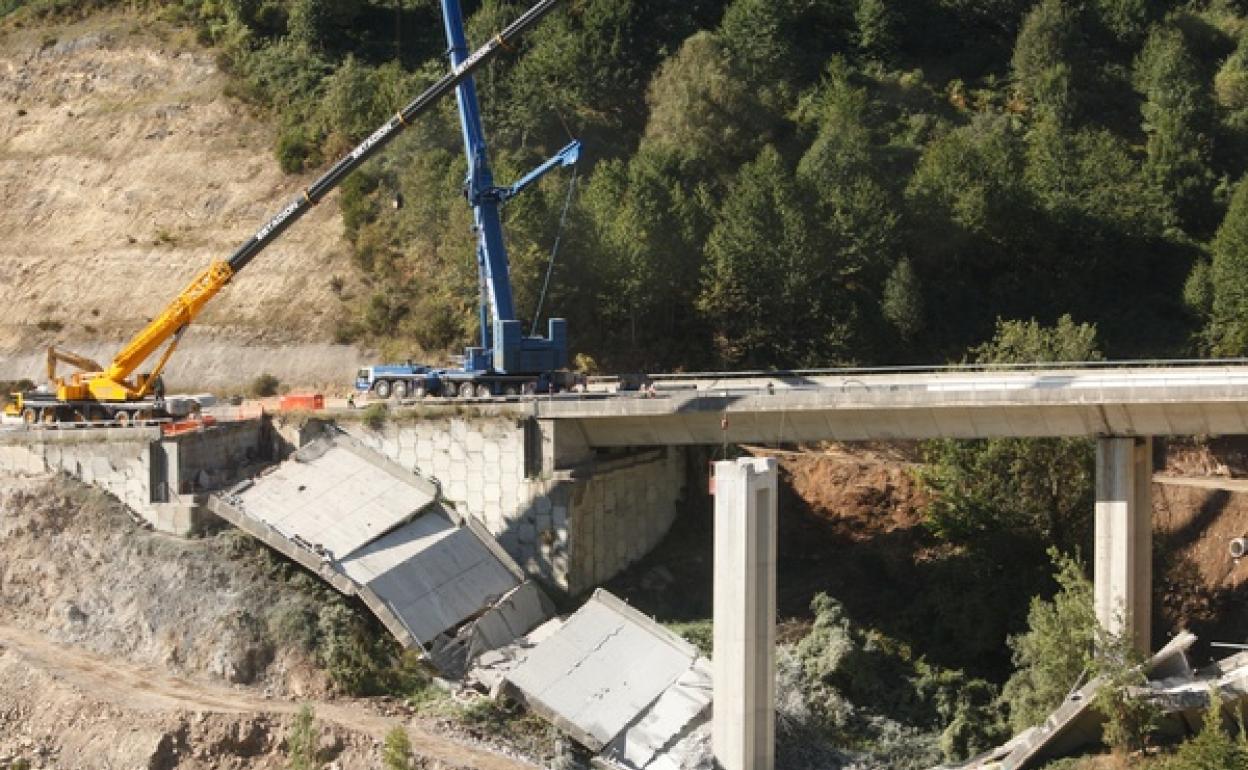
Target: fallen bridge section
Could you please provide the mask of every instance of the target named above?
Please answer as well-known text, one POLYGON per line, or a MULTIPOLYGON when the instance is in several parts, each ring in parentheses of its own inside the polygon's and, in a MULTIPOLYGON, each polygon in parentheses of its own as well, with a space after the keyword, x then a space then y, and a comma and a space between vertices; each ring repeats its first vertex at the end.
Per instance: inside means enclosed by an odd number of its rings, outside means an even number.
POLYGON ((561 623, 554 620, 533 635, 542 637, 530 645, 522 640, 510 650, 501 649, 481 658, 480 664, 503 676, 501 690, 560 728, 611 766, 635 770, 679 770, 683 758, 704 754, 713 689, 711 664, 693 646, 601 588, 580 609, 561 623))
MULTIPOLYGON (((550 616, 549 600, 517 601, 514 594, 526 583, 522 571, 477 522, 459 516, 439 503, 439 486, 368 450, 353 439, 331 429, 268 472, 217 495, 209 501, 209 509, 320 576, 344 594, 359 596, 402 644, 427 650, 439 637, 491 610, 504 615, 504 627, 525 631, 550 616)), ((526 596, 537 589, 530 586, 522 591, 526 596)))

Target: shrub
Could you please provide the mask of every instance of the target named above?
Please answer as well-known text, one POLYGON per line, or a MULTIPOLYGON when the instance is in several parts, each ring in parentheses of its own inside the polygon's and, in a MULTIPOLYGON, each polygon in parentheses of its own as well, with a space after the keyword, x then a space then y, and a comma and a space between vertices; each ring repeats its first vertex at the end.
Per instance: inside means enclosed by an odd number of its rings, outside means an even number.
POLYGON ((1028 631, 1008 639, 1017 670, 1004 687, 1003 698, 1009 704, 1011 725, 1018 731, 1039 723, 1062 702, 1069 691, 1084 674, 1092 670, 1094 645, 1098 627, 1093 608, 1091 582, 1085 577, 1083 565, 1077 557, 1067 556, 1051 548, 1049 553, 1055 568, 1059 590, 1050 602, 1033 597, 1028 615, 1028 631))
POLYGON ((1094 706, 1107 719, 1103 731, 1103 741, 1120 757, 1143 747, 1145 737, 1155 727, 1160 714, 1158 706, 1148 699, 1131 695, 1130 689, 1144 686, 1147 682, 1144 657, 1135 651, 1127 640, 1106 638, 1102 641, 1097 662, 1097 673, 1106 680, 1094 697, 1094 706))
POLYGON ((362 419, 365 425, 370 429, 375 431, 379 430, 384 426, 387 415, 387 409, 384 404, 374 403, 365 408, 362 414, 362 419))
POLYGON ((277 394, 280 383, 278 379, 273 375, 268 373, 262 373, 254 379, 250 387, 251 393, 254 397, 270 397, 277 394))
POLYGON ((386 770, 408 770, 411 766, 413 755, 410 739, 405 730, 402 726, 397 725, 385 735, 382 758, 383 766, 386 770))
POLYGON ((36 326, 39 330, 44 331, 58 332, 62 330, 64 325, 59 321, 51 319, 44 319, 37 322, 36 326))
POLYGON ((315 724, 314 712, 311 706, 304 704, 300 708, 293 721, 287 738, 288 770, 313 770, 321 765, 318 760, 318 737, 315 724))
POLYGON ((1200 733, 1181 744, 1173 757, 1162 765, 1163 770, 1209 770, 1213 768, 1220 770, 1248 770, 1248 741, 1242 733, 1237 741, 1227 733, 1224 725, 1223 704, 1216 689, 1210 689, 1210 706, 1205 715, 1200 733))
POLYGON ((318 641, 317 660, 326 670, 334 684, 342 692, 353 695, 373 695, 385 692, 393 679, 390 669, 393 658, 389 635, 374 633, 361 618, 342 602, 332 602, 322 609, 317 625, 318 641))
POLYGON ((310 136, 310 132, 301 126, 291 126, 284 129, 279 136, 276 149, 276 157, 283 172, 290 174, 300 173, 306 168, 315 164, 319 157, 314 139, 310 136))
POLYGON ((713 650, 713 625, 711 619, 702 619, 690 621, 667 623, 668 628, 698 648, 699 652, 709 657, 713 650))

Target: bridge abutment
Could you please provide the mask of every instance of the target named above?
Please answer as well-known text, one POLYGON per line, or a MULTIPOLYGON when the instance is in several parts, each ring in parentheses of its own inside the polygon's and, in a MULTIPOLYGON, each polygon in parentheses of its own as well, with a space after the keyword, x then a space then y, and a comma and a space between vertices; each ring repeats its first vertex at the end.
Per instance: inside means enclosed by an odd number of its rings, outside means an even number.
POLYGON ((574 596, 605 582, 650 551, 669 530, 684 494, 687 471, 685 447, 650 447, 601 450, 590 447, 574 422, 543 421, 505 416, 393 420, 377 428, 343 420, 340 425, 348 434, 404 467, 439 481, 446 502, 481 522, 524 571, 561 592, 574 596))
POLYGON ((1094 565, 1094 608, 1099 625, 1111 634, 1129 639, 1136 650, 1146 655, 1151 653, 1152 533, 1151 483, 1152 479, 1152 438, 1124 437, 1102 437, 1097 439, 1094 565))

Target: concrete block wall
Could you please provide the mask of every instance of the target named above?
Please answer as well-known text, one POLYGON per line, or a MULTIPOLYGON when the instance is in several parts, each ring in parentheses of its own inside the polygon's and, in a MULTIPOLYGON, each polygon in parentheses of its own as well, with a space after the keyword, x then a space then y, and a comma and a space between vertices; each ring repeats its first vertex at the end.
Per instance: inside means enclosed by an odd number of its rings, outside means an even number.
POLYGON ((82 430, 30 430, 0 434, 0 471, 27 473, 59 471, 109 492, 159 531, 182 536, 197 533, 210 514, 204 506, 205 497, 196 493, 198 479, 226 483, 241 465, 261 452, 262 421, 251 421, 222 424, 205 431, 164 438, 159 428, 113 428, 82 430))
POLYGON ((525 420, 505 417, 453 417, 388 423, 376 431, 356 422, 341 425, 350 435, 402 465, 440 482, 445 499, 483 524, 526 571, 552 587, 574 596, 612 577, 654 547, 666 533, 675 517, 686 479, 682 449, 652 450, 632 459, 598 463, 584 447, 560 454, 541 442, 527 441, 525 420), (546 460, 526 456, 526 452, 546 453, 546 460))
POLYGON ((240 468, 268 451, 267 443, 262 446, 263 420, 255 419, 228 423, 220 423, 208 430, 180 434, 161 441, 167 461, 169 488, 181 495, 191 494, 198 489, 211 488, 235 479, 240 468))
POLYGON ((60 471, 105 490, 145 518, 152 516, 153 484, 150 462, 151 445, 160 435, 158 429, 127 428, 83 431, 53 430, 12 433, 0 440, 0 470, 21 473, 40 473, 48 471, 60 471))

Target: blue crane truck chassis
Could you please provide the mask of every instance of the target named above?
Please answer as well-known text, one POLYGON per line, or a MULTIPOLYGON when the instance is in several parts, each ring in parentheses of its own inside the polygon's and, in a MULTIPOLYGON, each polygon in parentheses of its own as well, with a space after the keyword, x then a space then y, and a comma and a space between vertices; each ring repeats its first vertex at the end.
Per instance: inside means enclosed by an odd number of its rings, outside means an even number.
POLYGON ((533 374, 504 374, 487 370, 449 369, 437 369, 414 363, 365 366, 358 370, 355 382, 356 392, 371 393, 379 399, 393 398, 402 399, 436 396, 455 398, 479 398, 553 393, 584 390, 585 380, 583 376, 563 370, 533 374))

